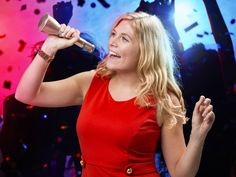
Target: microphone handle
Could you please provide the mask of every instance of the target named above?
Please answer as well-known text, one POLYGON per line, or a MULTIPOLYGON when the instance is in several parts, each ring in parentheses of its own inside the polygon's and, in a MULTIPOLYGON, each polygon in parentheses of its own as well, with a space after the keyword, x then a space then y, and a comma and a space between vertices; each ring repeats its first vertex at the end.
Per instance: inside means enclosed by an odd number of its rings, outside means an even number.
POLYGON ((86 50, 91 53, 94 51, 95 47, 96 46, 92 44, 83 39, 84 38, 79 38, 79 40, 74 44, 86 50))

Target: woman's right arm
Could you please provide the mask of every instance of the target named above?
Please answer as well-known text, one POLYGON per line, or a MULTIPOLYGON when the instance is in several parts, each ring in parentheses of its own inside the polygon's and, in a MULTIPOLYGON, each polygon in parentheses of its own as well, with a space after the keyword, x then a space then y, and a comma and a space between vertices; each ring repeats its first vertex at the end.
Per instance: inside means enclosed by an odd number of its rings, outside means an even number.
MULTIPOLYGON (((24 103, 37 106, 48 107, 61 107, 74 105, 78 105, 82 104, 83 98, 88 88, 95 73, 95 71, 91 71, 80 73, 65 79, 56 81, 48 82, 43 82, 44 77, 47 69, 49 65, 42 57, 37 54, 32 62, 26 70, 23 75, 16 89, 15 98, 20 101, 24 103)), ((61 37, 50 35, 48 37, 40 49, 50 56, 55 55, 58 50, 71 46, 78 40, 79 36, 79 31, 69 27, 70 26, 61 25, 61 37)))

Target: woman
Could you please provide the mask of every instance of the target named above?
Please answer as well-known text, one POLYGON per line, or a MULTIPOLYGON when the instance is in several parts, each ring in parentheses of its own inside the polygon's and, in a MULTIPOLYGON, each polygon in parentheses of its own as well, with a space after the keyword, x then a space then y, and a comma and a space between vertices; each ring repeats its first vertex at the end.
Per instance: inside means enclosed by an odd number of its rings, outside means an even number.
POLYGON ((215 116, 209 99, 201 96, 195 107, 192 118, 192 129, 189 142, 186 147, 183 132, 183 125, 186 121, 183 97, 174 77, 174 59, 168 37, 165 30, 157 17, 149 15, 143 12, 124 14, 114 23, 108 45, 109 53, 99 65, 96 70, 80 73, 66 79, 52 82, 42 82, 45 73, 50 61, 58 50, 71 46, 78 40, 79 31, 68 26, 62 25, 60 31, 61 38, 49 35, 38 54, 25 72, 18 86, 16 93, 16 99, 28 104, 47 107, 55 107, 75 105, 83 105, 77 123, 77 131, 80 142, 83 160, 81 163, 83 167, 83 177, 104 177, 113 176, 120 177, 129 175, 143 177, 160 177, 155 167, 154 156, 156 147, 156 143, 160 141, 165 161, 172 177, 190 177, 195 176, 199 167, 203 145, 208 132, 212 126, 215 116))

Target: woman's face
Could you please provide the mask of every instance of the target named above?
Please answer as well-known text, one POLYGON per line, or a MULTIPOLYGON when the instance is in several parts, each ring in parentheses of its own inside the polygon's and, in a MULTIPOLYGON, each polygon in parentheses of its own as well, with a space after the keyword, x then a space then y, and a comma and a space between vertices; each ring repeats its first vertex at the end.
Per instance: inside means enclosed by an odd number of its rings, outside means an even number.
POLYGON ((136 72, 136 69, 139 57, 139 50, 138 41, 135 37, 135 33, 130 21, 126 20, 122 20, 112 31, 110 36, 108 45, 109 51, 107 63, 107 68, 111 70, 117 71, 128 72, 136 72))

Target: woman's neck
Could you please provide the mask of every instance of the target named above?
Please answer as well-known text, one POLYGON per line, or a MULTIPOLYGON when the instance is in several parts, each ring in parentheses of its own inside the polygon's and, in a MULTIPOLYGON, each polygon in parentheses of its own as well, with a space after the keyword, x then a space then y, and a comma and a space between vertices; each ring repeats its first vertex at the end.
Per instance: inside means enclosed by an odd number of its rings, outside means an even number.
POLYGON ((125 75, 115 74, 111 79, 109 84, 109 88, 108 88, 110 93, 114 100, 119 101, 121 101, 128 100, 137 96, 138 80, 137 75, 125 75))
POLYGON ((117 85, 130 88, 137 88, 137 86, 139 82, 139 80, 136 73, 134 74, 121 74, 117 73, 111 78, 113 79, 111 79, 114 84, 115 82, 115 85, 117 85))

